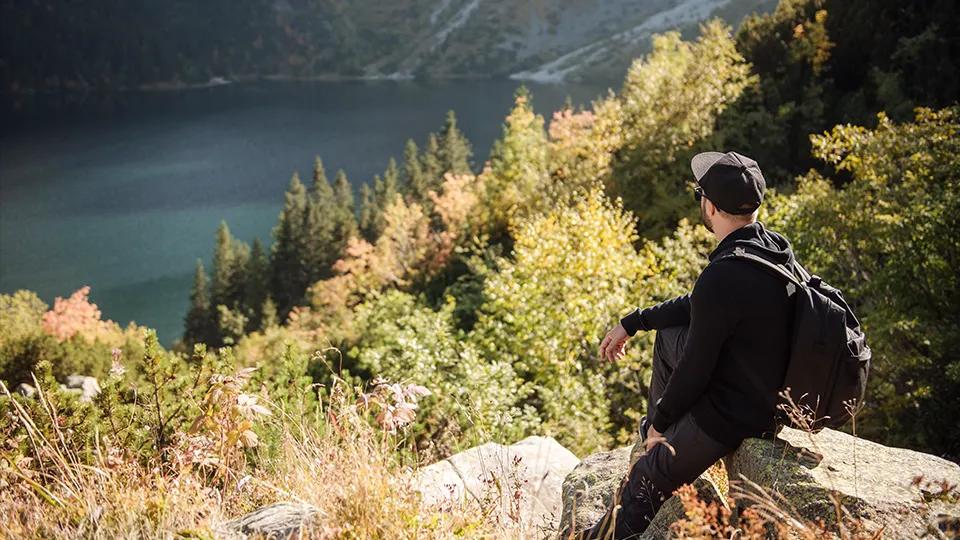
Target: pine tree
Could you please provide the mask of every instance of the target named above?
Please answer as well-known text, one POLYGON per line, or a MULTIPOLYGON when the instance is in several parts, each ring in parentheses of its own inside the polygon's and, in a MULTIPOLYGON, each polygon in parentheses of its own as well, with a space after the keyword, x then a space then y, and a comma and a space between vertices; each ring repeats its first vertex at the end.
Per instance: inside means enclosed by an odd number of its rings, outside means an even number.
POLYGON ((451 172, 455 174, 465 174, 471 172, 471 167, 472 150, 469 142, 457 126, 456 116, 453 110, 449 110, 446 116, 445 125, 440 137, 440 153, 442 172, 451 172))
POLYGON ((194 282, 190 297, 191 306, 185 318, 185 327, 183 340, 189 347, 198 342, 212 344, 214 337, 212 333, 213 321, 210 305, 208 278, 201 259, 197 259, 194 282))
POLYGON ((227 303, 231 308, 240 309, 244 306, 244 302, 247 295, 248 282, 247 270, 251 256, 251 249, 248 244, 237 239, 232 239, 231 246, 233 252, 231 257, 232 263, 229 279, 227 303))
POLYGON ((344 210, 344 213, 349 213, 356 221, 355 212, 355 205, 353 189, 344 171, 341 169, 337 171, 334 184, 334 196, 337 208, 344 210))
POLYGON ((318 155, 315 159, 313 174, 313 182, 311 194, 315 200, 320 201, 322 205, 333 200, 334 196, 333 189, 328 180, 321 158, 318 155))
POLYGON ((294 173, 285 196, 285 202, 277 223, 272 232, 274 240, 271 250, 270 272, 271 278, 271 295, 276 303, 279 316, 284 317, 294 305, 301 301, 305 288, 303 266, 301 257, 303 233, 302 227, 307 208, 308 198, 306 189, 300 180, 298 174, 294 173))
POLYGON ((381 192, 377 194, 378 206, 382 212, 388 206, 399 193, 400 174, 395 159, 392 157, 388 159, 388 164, 383 176, 383 183, 381 192))
POLYGON ((222 220, 216 234, 216 242, 214 251, 210 301, 211 310, 215 310, 217 305, 231 305, 230 299, 232 292, 234 265, 234 252, 233 240, 227 223, 222 220))
MULTIPOLYGON (((374 192, 366 182, 361 185, 360 196, 360 206, 359 229, 363 237, 369 241, 373 241, 377 238, 373 236, 375 216, 377 210, 374 196, 374 192)), ((379 178, 377 175, 374 182, 379 182, 379 178)))
POLYGON ((353 189, 348 180, 345 172, 341 169, 337 172, 334 184, 334 190, 335 206, 337 210, 337 217, 333 235, 336 247, 338 258, 342 256, 344 248, 349 238, 357 235, 358 227, 355 210, 353 189))
POLYGON ((385 227, 384 214, 385 209, 398 197, 399 170, 395 160, 391 156, 383 176, 374 175, 372 191, 365 183, 361 190, 362 199, 361 206, 360 228, 363 235, 368 241, 373 242, 379 237, 385 227))
POLYGON ((436 134, 430 133, 428 136, 426 146, 421 157, 425 189, 424 194, 429 190, 438 190, 442 183, 443 169, 439 140, 436 134))
POLYGON ((416 144, 412 139, 408 139, 405 146, 404 155, 403 179, 400 190, 402 194, 408 197, 413 201, 418 202, 423 202, 426 198, 426 185, 422 166, 420 161, 419 150, 416 144))
POLYGON ((245 271, 246 278, 245 295, 243 306, 249 317, 251 327, 247 330, 254 330, 261 327, 262 306, 269 293, 269 262, 260 239, 255 237, 245 271))

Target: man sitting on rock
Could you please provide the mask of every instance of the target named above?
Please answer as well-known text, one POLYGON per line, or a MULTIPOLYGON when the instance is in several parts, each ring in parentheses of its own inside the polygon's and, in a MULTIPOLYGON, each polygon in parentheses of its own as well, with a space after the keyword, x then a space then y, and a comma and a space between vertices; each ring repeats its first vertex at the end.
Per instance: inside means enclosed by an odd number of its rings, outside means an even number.
POLYGON ((615 539, 630 538, 642 534, 665 500, 680 486, 693 481, 715 462, 735 450, 745 438, 773 434, 778 390, 786 374, 793 306, 782 278, 754 263, 718 256, 739 245, 792 269, 794 258, 789 241, 756 221, 766 184, 756 161, 735 152, 704 152, 693 157, 691 164, 697 184, 695 191, 703 223, 719 242, 690 293, 626 315, 604 338, 600 346, 600 357, 611 361, 623 357, 626 340, 640 330, 657 330, 647 415, 640 422, 640 435, 647 451, 634 464, 605 517, 573 538, 608 538, 611 530, 615 539))

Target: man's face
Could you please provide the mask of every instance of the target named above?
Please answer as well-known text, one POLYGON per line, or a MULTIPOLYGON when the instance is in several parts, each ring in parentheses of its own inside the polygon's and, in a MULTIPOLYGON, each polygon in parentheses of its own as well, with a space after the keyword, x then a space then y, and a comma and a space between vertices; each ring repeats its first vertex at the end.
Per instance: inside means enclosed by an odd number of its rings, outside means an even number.
POLYGON ((713 227, 712 222, 709 216, 708 216, 706 207, 707 201, 706 197, 701 197, 700 204, 700 211, 701 219, 704 225, 708 231, 713 232, 713 227))

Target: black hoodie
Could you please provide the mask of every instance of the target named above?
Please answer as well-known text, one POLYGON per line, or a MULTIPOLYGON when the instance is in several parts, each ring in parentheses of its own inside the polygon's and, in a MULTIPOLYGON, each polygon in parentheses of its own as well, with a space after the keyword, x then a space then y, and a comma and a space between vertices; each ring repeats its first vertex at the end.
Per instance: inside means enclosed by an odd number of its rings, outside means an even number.
POLYGON ((737 229, 724 238, 709 256, 711 263, 701 272, 691 293, 642 310, 637 309, 621 319, 621 323, 631 337, 639 330, 656 330, 672 326, 689 325, 684 350, 657 404, 648 405, 648 418, 660 433, 690 410, 699 426, 714 439, 730 446, 737 446, 744 438, 758 436, 775 429, 774 416, 777 393, 783 381, 789 356, 789 338, 793 312, 792 297, 788 296, 784 279, 752 262, 727 258, 717 259, 719 255, 739 245, 748 246, 772 262, 792 265, 794 258, 789 242, 779 234, 766 229, 758 222, 737 229))

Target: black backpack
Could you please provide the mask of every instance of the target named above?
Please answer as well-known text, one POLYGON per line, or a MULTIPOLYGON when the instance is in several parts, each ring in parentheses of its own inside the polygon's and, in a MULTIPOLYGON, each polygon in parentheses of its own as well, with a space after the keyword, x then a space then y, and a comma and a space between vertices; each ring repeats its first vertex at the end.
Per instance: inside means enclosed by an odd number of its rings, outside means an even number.
POLYGON ((779 395, 776 416, 778 423, 816 432, 825 427, 840 428, 863 403, 872 354, 856 317, 839 290, 827 284, 818 276, 810 274, 796 262, 793 269, 769 261, 751 250, 739 246, 723 254, 721 258, 734 258, 754 262, 774 272, 787 281, 787 294, 796 298, 790 348, 790 358, 781 392, 788 393, 790 400, 779 395), (797 411, 802 411, 802 418, 798 418, 797 411))

